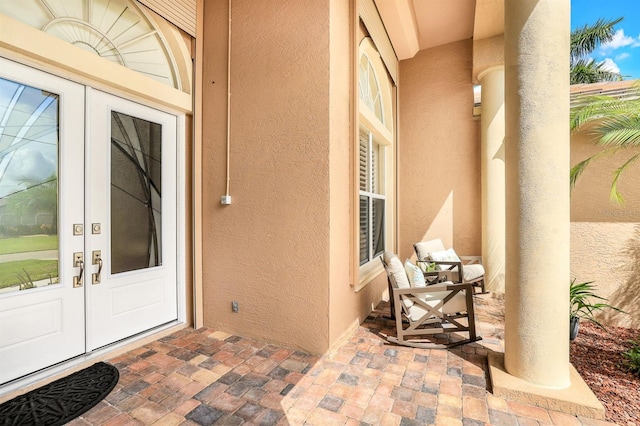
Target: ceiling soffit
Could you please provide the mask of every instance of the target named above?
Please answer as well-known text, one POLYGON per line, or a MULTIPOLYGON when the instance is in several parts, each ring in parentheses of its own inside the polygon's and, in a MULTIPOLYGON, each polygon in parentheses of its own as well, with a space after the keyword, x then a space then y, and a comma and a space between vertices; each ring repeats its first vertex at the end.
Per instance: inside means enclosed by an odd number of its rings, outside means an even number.
POLYGON ((472 38, 478 40, 502 34, 504 26, 504 0, 374 0, 395 50, 400 60, 413 57, 418 51, 458 41, 472 38))

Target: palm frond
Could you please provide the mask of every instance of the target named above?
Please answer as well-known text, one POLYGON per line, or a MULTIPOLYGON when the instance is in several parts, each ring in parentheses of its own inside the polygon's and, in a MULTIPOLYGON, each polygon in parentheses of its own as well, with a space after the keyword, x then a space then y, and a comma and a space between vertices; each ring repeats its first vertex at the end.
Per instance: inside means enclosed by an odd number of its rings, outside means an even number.
POLYGON ((570 67, 570 84, 587 84, 605 81, 618 81, 622 80, 622 76, 619 73, 611 71, 605 68, 604 62, 597 62, 593 59, 580 58, 573 61, 570 67))
POLYGON ((576 98, 573 102, 573 106, 570 111, 570 130, 575 131, 580 130, 584 125, 601 119, 611 115, 616 115, 621 111, 628 109, 624 101, 614 97, 605 95, 584 95, 576 98))
MULTIPOLYGON (((574 98, 572 107, 570 113, 570 131, 578 131, 587 125, 596 124, 594 135, 600 138, 610 132, 617 131, 623 129, 637 129, 640 125, 640 92, 637 86, 634 90, 628 93, 627 97, 623 98, 617 98, 612 96, 600 95, 585 95, 574 98)), ((601 144, 609 144, 608 138, 604 138, 601 144)), ((636 145, 632 140, 629 144, 636 145)))
POLYGON ((570 189, 572 192, 576 185, 577 181, 580 176, 585 170, 589 164, 603 156, 612 154, 618 151, 619 147, 610 147, 599 152, 578 163, 570 169, 570 189))
POLYGON ((633 115, 628 115, 616 114, 609 116, 603 118, 598 126, 594 131, 595 134, 599 135, 599 139, 597 143, 604 146, 640 146, 640 114, 640 109, 633 115))
POLYGON ((612 40, 615 34, 614 26, 622 21, 622 17, 616 19, 610 20, 599 19, 595 24, 588 24, 580 28, 574 30, 571 34, 570 50, 571 58, 576 59, 590 54, 598 45, 612 40))
POLYGON ((622 196, 619 192, 617 188, 618 182, 622 173, 640 158, 640 154, 636 154, 626 161, 624 164, 614 171, 610 194, 610 200, 620 205, 624 205, 624 200, 622 196))

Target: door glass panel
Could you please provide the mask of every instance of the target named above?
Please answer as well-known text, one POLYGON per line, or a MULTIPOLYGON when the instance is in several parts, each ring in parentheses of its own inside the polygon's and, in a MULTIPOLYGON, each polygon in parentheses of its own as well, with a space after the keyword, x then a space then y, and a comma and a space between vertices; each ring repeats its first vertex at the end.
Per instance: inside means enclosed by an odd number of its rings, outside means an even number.
POLYGON ((0 294, 58 284, 58 184, 59 96, 55 94, 5 79, 0 78, 0 294))
POLYGON ((114 111, 111 114, 111 274, 148 268, 161 265, 161 223, 162 219, 161 196, 161 155, 162 125, 114 111))

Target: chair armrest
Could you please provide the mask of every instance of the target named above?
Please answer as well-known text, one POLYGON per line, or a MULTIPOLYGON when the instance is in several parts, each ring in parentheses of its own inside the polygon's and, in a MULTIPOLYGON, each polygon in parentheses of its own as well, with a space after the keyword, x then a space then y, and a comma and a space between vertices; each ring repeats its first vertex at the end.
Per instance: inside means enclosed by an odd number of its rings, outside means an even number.
MULTIPOLYGON (((429 290, 426 292, 441 291, 461 290, 473 292, 473 288, 472 284, 468 283, 455 283, 451 281, 447 281, 425 287, 429 290)), ((417 288, 413 288, 414 290, 417 288)))
POLYGON ((482 264, 482 256, 459 256, 459 257, 463 262, 465 265, 478 264, 482 264))
POLYGON ((447 274, 443 271, 424 271, 421 273, 423 273, 427 285, 432 285, 440 281, 442 277, 446 277, 447 274))
MULTIPOLYGON (((430 277, 437 277, 435 281, 454 281, 454 273, 456 273, 455 268, 457 268, 457 271, 462 271, 463 262, 449 261, 416 260, 416 263, 420 268, 422 270, 426 280, 429 281, 430 277), (426 271, 422 268, 421 264, 447 265, 442 267, 443 268, 435 271, 426 271)), ((431 279, 431 283, 427 283, 432 286, 433 279, 431 279)), ((463 275, 458 274, 459 278, 463 275)))
POLYGON ((473 292, 473 288, 472 284, 466 283, 454 283, 450 281, 447 281, 423 287, 417 287, 405 288, 401 289, 393 286, 393 293, 400 295, 414 294, 414 295, 437 292, 438 291, 450 291, 455 290, 462 291, 460 290, 466 291, 473 292))
POLYGON ((447 269, 443 269, 446 271, 447 270, 451 270, 457 266, 459 267, 463 265, 464 264, 460 261, 454 261, 450 260, 442 261, 437 261, 433 260, 428 262, 433 263, 437 265, 449 265, 447 269))

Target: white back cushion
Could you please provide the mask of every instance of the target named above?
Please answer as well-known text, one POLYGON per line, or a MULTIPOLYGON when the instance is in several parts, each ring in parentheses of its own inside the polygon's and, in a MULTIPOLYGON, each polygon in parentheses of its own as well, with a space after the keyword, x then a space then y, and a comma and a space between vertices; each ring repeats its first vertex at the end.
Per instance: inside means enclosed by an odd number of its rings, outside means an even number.
POLYGON ((428 259, 436 261, 447 261, 460 262, 460 258, 457 255, 453 248, 451 248, 446 250, 429 252, 428 255, 428 259))
POLYGON ((418 259, 423 260, 427 260, 428 255, 430 252, 445 251, 444 245, 441 239, 435 239, 428 241, 424 241, 416 243, 414 247, 415 248, 418 259))
POLYGON ((426 287, 426 283, 424 275, 421 269, 415 265, 408 259, 406 258, 404 266, 406 273, 409 279, 410 285, 413 287, 426 287))
MULTIPOLYGON (((396 285, 401 289, 411 288, 410 283, 403 265, 399 258, 393 253, 385 251, 383 258, 387 266, 388 272, 395 281, 396 285)), ((401 297, 406 308, 410 308, 413 304, 413 301, 403 295, 401 297)), ((389 296, 393 297, 392 295, 389 296)))
MULTIPOLYGON (((403 265, 399 258, 394 254, 388 257, 388 262, 385 260, 389 268, 389 272, 393 277, 398 287, 402 289, 411 287, 410 283, 403 265)), ((386 252, 385 255, 386 258, 386 252)))

